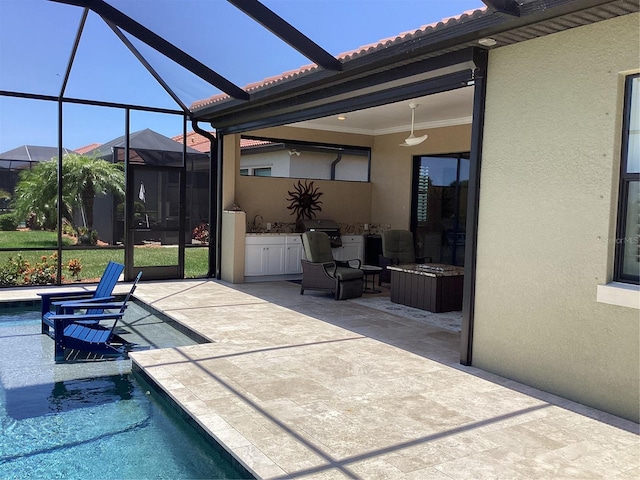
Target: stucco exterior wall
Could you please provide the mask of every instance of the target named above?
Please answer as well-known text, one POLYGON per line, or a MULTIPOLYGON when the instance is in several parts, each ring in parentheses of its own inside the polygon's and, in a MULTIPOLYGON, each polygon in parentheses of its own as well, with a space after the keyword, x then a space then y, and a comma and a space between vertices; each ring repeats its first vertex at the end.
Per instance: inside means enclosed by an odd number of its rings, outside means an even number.
MULTIPOLYGON (((279 178, 242 176, 237 178, 236 199, 243 210, 247 212, 247 221, 251 223, 256 215, 260 215, 262 224, 278 222, 285 223, 293 223, 297 219, 294 212, 286 208, 290 205, 288 191, 294 191, 294 186, 298 184, 298 179, 290 178, 279 178)), ((322 210, 316 214, 318 219, 330 219, 346 224, 371 223, 370 216, 371 196, 372 184, 365 182, 329 181, 324 180, 311 180, 322 195, 319 200, 323 202, 321 206, 322 210)))
POLYGON ((473 349, 473 365, 638 422, 639 418, 640 313, 635 309, 596 302, 597 285, 611 281, 622 113, 622 72, 640 68, 639 15, 633 14, 494 50, 490 53, 479 214, 477 279, 473 349))

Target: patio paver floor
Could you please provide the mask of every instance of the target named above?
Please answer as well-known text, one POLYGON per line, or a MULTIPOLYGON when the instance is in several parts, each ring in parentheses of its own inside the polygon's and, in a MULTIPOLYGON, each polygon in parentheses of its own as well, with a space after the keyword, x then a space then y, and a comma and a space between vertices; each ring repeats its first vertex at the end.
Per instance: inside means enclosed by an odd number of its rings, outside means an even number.
MULTIPOLYGON (((271 282, 231 285, 215 281, 189 280, 140 283, 136 296, 208 338, 215 343, 131 353, 132 359, 234 456, 259 478, 465 479, 472 478, 640 478, 640 445, 637 424, 459 363, 458 335, 414 320, 367 307, 353 301, 335 301, 329 296, 312 291, 299 296, 299 286, 288 282, 271 282)), ((0 299, 12 299, 9 293, 0 291, 0 299)), ((20 289, 25 298, 34 289, 20 289)))

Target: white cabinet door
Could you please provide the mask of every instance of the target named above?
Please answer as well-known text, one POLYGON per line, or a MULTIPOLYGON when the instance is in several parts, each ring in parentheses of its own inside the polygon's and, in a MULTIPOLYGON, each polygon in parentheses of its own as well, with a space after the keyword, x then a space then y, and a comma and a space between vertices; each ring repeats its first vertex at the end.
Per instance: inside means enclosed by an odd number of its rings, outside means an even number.
POLYGON ((263 267, 263 248, 266 246, 260 245, 245 245, 245 276, 254 276, 263 275, 264 268, 263 267))
POLYGON ((301 262, 303 251, 302 241, 300 235, 257 235, 253 236, 247 236, 245 242, 245 276, 260 276, 273 275, 296 274, 302 273, 301 262))
POLYGON ((287 243, 286 247, 285 258, 285 274, 301 274, 302 272, 301 262, 303 247, 301 243, 287 243))
POLYGON ((265 275, 281 275, 285 273, 285 244, 279 245, 269 245, 263 248, 263 264, 265 275))
POLYGON ((283 236, 275 237, 266 237, 247 237, 245 248, 245 276, 279 275, 284 274, 285 268, 285 240, 283 236))

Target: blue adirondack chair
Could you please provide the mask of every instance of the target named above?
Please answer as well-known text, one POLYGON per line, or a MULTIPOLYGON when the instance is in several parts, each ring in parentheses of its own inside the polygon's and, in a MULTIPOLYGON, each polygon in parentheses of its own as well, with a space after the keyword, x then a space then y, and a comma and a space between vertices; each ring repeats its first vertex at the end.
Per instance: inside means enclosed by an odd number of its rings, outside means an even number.
POLYGON ((123 302, 92 303, 82 302, 75 303, 71 302, 66 306, 76 312, 72 314, 54 314, 48 315, 48 321, 54 325, 54 336, 55 348, 54 356, 56 363, 64 360, 65 349, 72 349, 104 355, 111 355, 124 353, 124 345, 118 346, 112 344, 113 340, 118 338, 115 332, 118 321, 123 317, 129 301, 134 292, 143 272, 139 272, 123 302), (96 309, 101 313, 87 313, 96 309), (84 309, 84 313, 79 312, 84 309))
MULTIPOLYGON (((98 302, 105 302, 113 299, 112 292, 117 282, 119 277, 124 269, 124 265, 111 261, 107 265, 103 274, 95 290, 90 290, 79 292, 43 292, 38 294, 41 298, 41 321, 42 325, 41 329, 42 333, 49 334, 50 327, 54 327, 53 323, 49 321, 49 317, 53 314, 69 314, 73 313, 72 308, 67 306, 72 303, 77 303, 81 301, 98 302)), ((100 308, 95 308, 85 313, 101 313, 100 308)))

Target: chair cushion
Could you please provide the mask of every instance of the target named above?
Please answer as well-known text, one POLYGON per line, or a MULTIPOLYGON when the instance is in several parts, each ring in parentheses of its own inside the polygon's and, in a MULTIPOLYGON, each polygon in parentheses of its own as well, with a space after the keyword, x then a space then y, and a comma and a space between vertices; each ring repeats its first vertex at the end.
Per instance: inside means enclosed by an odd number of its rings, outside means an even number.
POLYGON ((327 263, 334 262, 329 238, 326 233, 322 232, 309 231, 302 234, 302 239, 306 257, 310 262, 317 263, 327 263))
POLYGON ((343 281, 355 280, 363 278, 363 271, 359 269, 346 267, 338 267, 336 271, 336 277, 343 281))
POLYGON ((382 233, 382 246, 384 258, 397 259, 400 264, 407 263, 415 263, 415 252, 413 240, 413 235, 410 231, 404 230, 391 230, 382 233))

